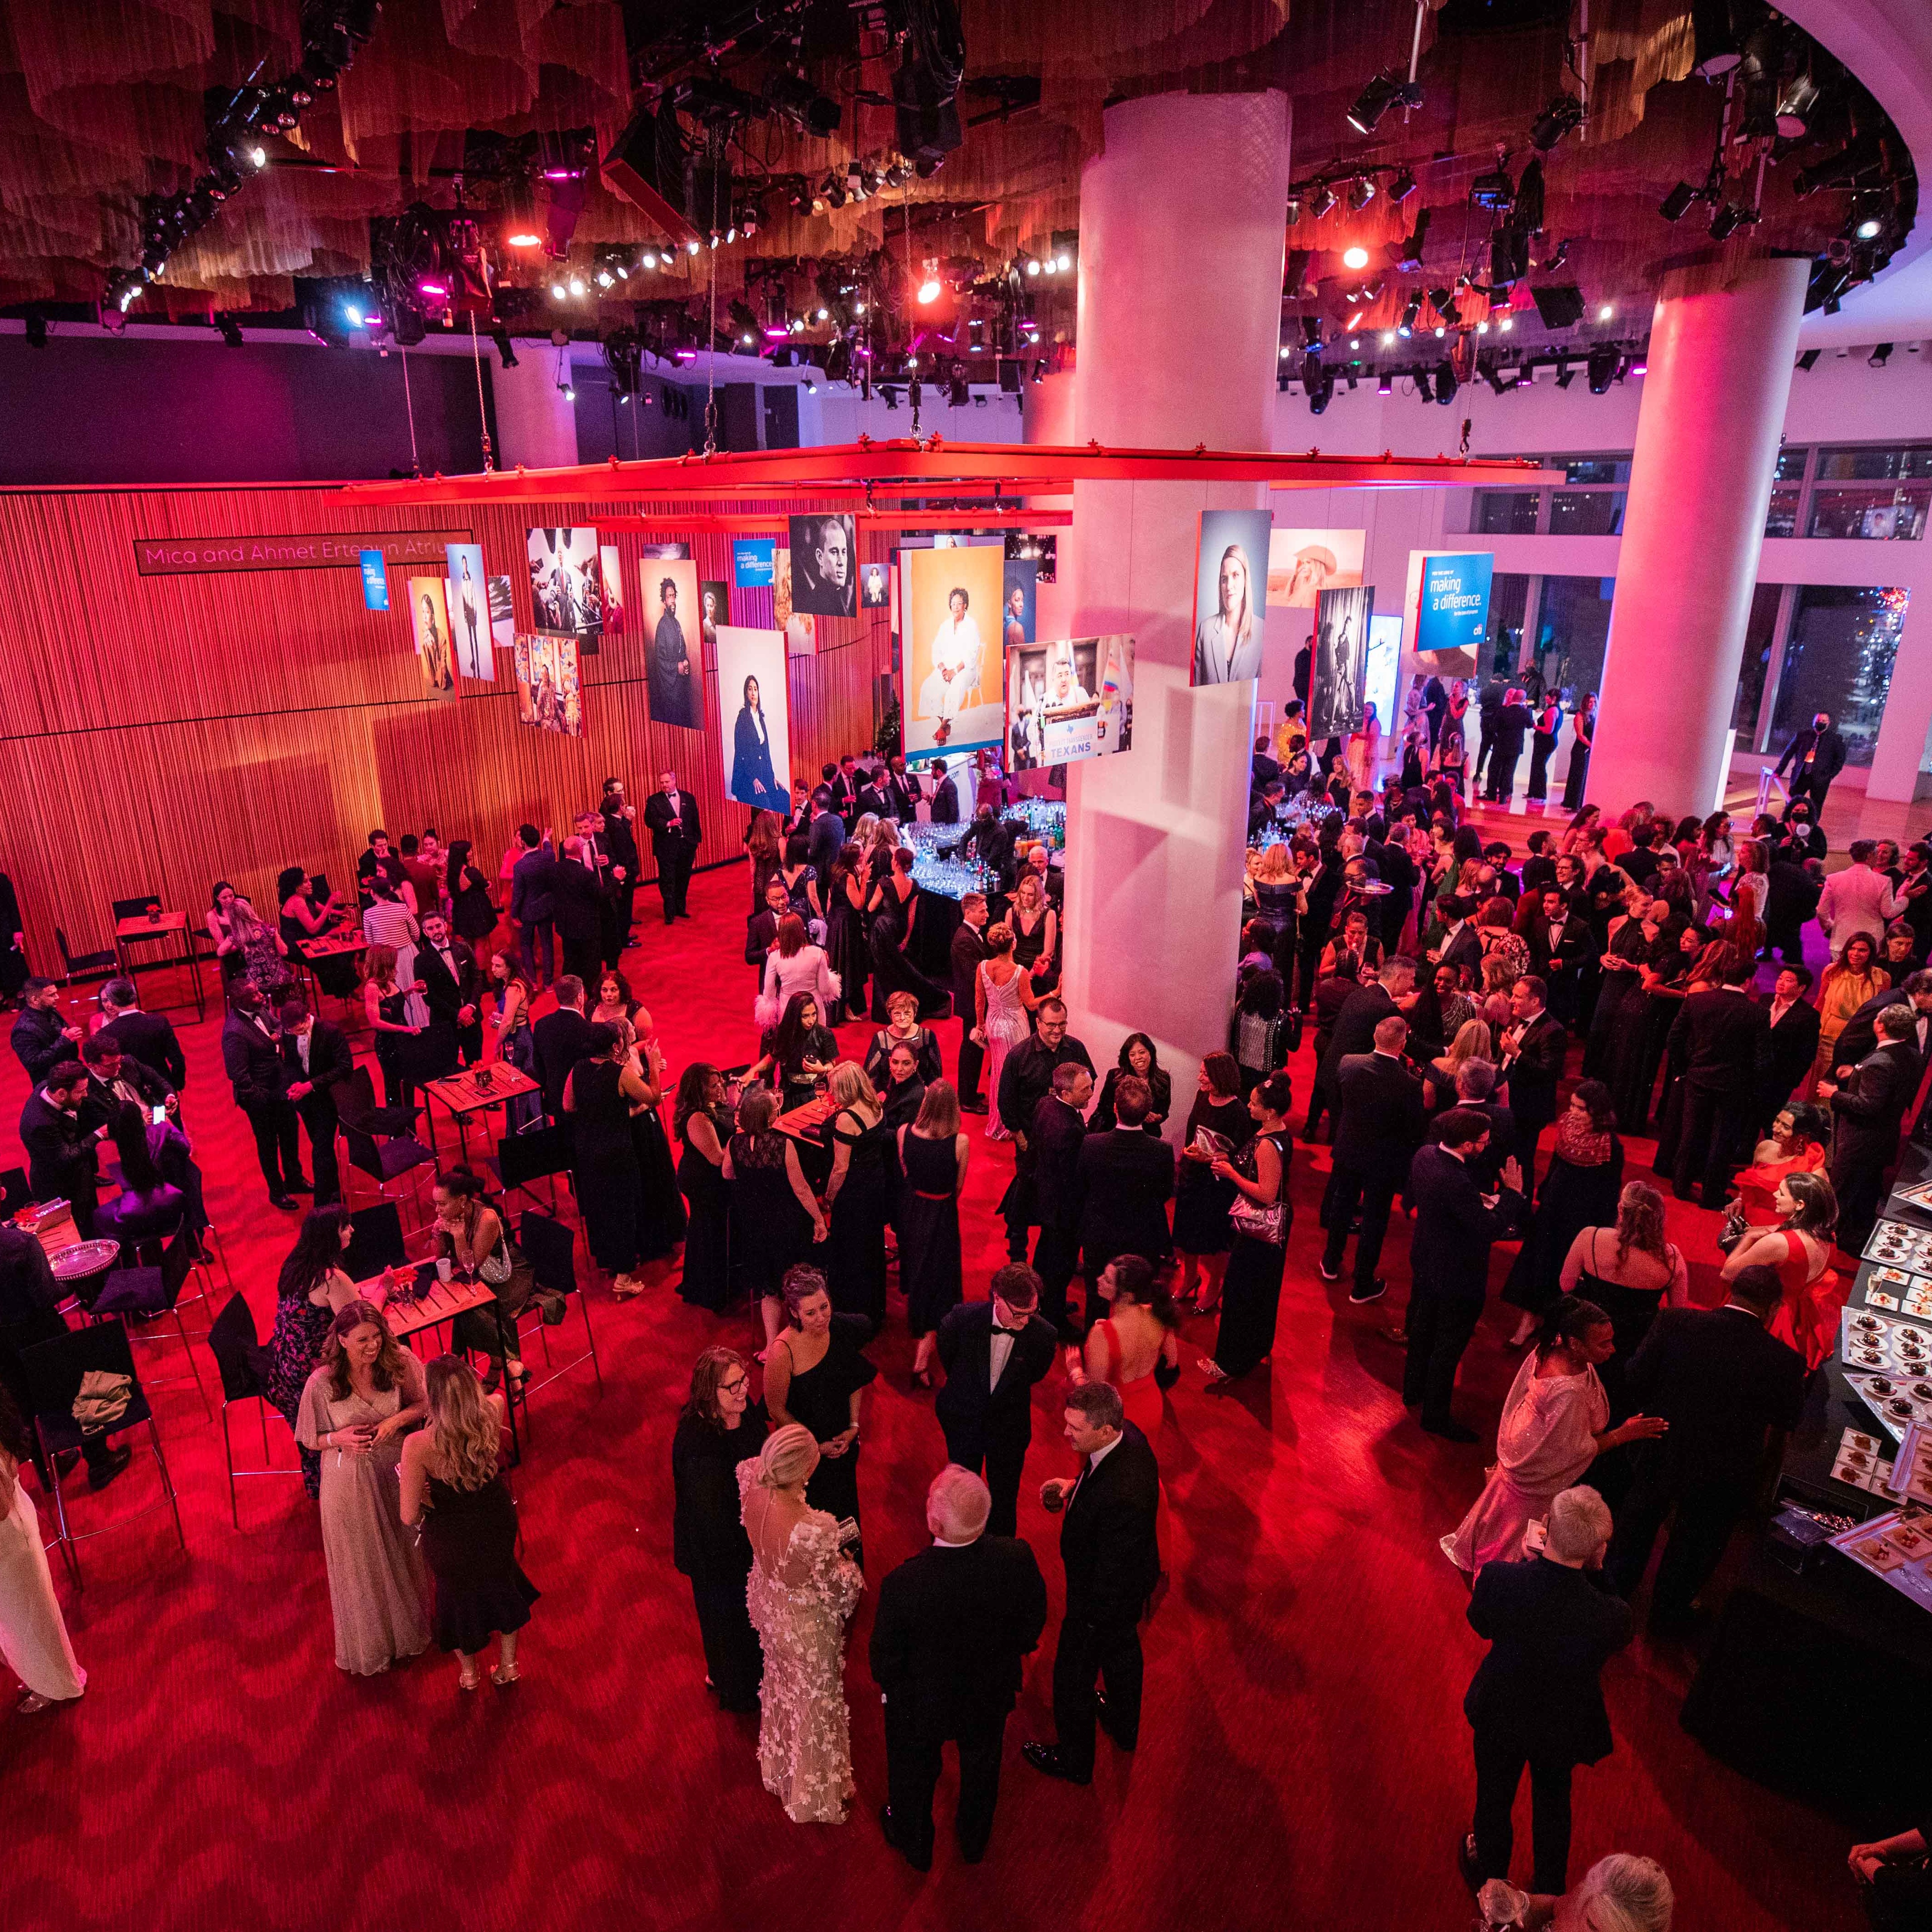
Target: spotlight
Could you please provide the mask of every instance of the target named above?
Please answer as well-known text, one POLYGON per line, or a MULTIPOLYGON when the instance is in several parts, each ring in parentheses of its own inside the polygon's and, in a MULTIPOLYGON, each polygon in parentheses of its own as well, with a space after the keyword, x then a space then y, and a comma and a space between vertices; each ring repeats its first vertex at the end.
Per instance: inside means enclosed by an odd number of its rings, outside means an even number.
POLYGON ((921 305, 929 304, 938 298, 941 292, 941 284, 936 277, 928 276, 921 284, 917 292, 916 299, 921 305))
MULTIPOLYGON (((1286 208, 1286 225, 1292 227, 1298 225, 1302 218, 1303 206, 1301 197, 1298 194, 1291 194, 1288 198, 1286 208)), ((1036 272, 1036 266, 1030 264, 1029 272, 1036 272)))
POLYGON ((1506 211, 1513 206, 1515 197, 1515 184, 1505 169, 1500 166, 1476 176, 1471 184, 1468 198, 1474 206, 1499 212, 1506 211))
POLYGON ((1376 184, 1372 177, 1364 176, 1356 178, 1348 186, 1345 196, 1346 204, 1352 212, 1360 212, 1372 201, 1376 192, 1376 184))
POLYGON ((585 285, 580 277, 574 274, 569 278, 568 285, 569 294, 574 298, 581 298, 585 293, 585 285))
POLYGON ((1882 368, 1885 367, 1893 352, 1894 345, 1891 342, 1882 342, 1876 345, 1868 359, 1868 365, 1875 368, 1882 368))
POLYGON ((1616 348, 1601 345, 1591 351, 1586 362, 1586 378, 1591 394, 1598 395, 1606 393, 1618 370, 1620 358, 1616 348))
POLYGON ((1493 362, 1486 362, 1479 366, 1479 372, 1496 395, 1500 396, 1505 392, 1499 371, 1493 362))
POLYGON ((215 316, 216 325, 226 346, 233 348, 244 347, 244 340, 239 323, 232 314, 223 314, 215 316))
POLYGON ((1393 377, 1390 373, 1385 370, 1378 374, 1377 382, 1377 392, 1378 395, 1388 395, 1393 392, 1393 377))
POLYGON ((503 235, 505 245, 512 248, 527 249, 541 248, 544 237, 536 220, 534 192, 526 182, 513 188, 509 196, 503 235))
POLYGON ((1776 113, 1777 133, 1782 137, 1795 140, 1805 135, 1819 104, 1820 92, 1810 71, 1798 74, 1786 86, 1777 104, 1776 113))
POLYGON ((1598 320, 1606 322, 1613 320, 1615 312, 1614 305, 1606 302, 1600 305, 1598 312, 1598 320))
POLYGON ((1854 232, 1858 238, 1866 240, 1875 239, 1882 232, 1882 224, 1876 218, 1868 218, 1858 223, 1854 232))
POLYGON ((1554 148, 1567 134, 1581 125, 1584 117, 1582 104, 1574 97, 1562 93, 1555 98, 1532 124, 1531 143, 1540 152, 1546 153, 1554 148))
POLYGON ((1700 196, 1698 189, 1689 182, 1680 180, 1666 196, 1660 205, 1659 212, 1664 219, 1673 223, 1680 220, 1700 196))
POLYGON ((1352 270, 1359 270, 1366 267, 1369 259, 1368 250, 1358 245, 1349 247, 1343 251, 1342 259, 1344 266, 1352 270))
POLYGON ((1395 330, 1384 330, 1381 335, 1381 345, 1385 346, 1393 346, 1396 338, 1396 334, 1395 330))
POLYGON ((1398 332, 1405 337, 1412 334, 1419 316, 1421 304, 1420 296, 1412 296, 1405 304, 1398 332))
POLYGON ((1386 192, 1390 202, 1399 205, 1405 202, 1415 192, 1417 184, 1412 172, 1405 166, 1388 187, 1386 192))
POLYGON ((1026 262, 1025 272, 1030 276, 1036 277, 1041 273, 1041 264, 1038 258, 1029 257, 1026 262))
POLYGON ((1694 71, 1706 81, 1725 74, 1739 64, 1740 50, 1738 38, 1732 23, 1729 0, 1694 0, 1690 10, 1694 31, 1694 71))
POLYGON ((1422 105, 1423 94, 1420 86, 1401 79, 1394 70, 1384 70, 1375 75, 1363 89, 1347 116, 1349 124, 1364 136, 1372 134, 1383 117, 1394 106, 1414 109, 1422 105))
POLYGON ((1436 402, 1445 406, 1452 401, 1456 392, 1458 385, 1450 363, 1446 359, 1438 364, 1436 373, 1436 402))
POLYGON ((552 299, 560 302, 567 297, 568 290, 565 284, 560 280, 554 280, 550 286, 550 292, 552 299))
POLYGON ((1312 218, 1319 220, 1331 212, 1336 205, 1336 197, 1328 183, 1318 184, 1308 202, 1308 211, 1312 218))
POLYGON ((776 69, 765 80, 765 96, 781 115, 804 133, 818 139, 827 139, 838 130, 843 116, 838 104, 824 95, 802 74, 776 69))
POLYGON ((1741 228, 1755 224, 1760 218, 1758 209, 1735 203, 1721 204, 1712 218, 1709 231, 1713 241, 1724 242, 1741 228))
POLYGON ((1574 372, 1568 358, 1558 357, 1557 365, 1556 386, 1559 389, 1567 389, 1574 379, 1574 372))
POLYGON ((1426 403, 1433 400, 1429 376, 1426 370, 1419 369, 1413 372, 1418 398, 1426 403))
POLYGON ((1304 373, 1304 386, 1311 413, 1318 416, 1324 412, 1332 398, 1334 389, 1334 378, 1332 374, 1320 368, 1318 363, 1312 376, 1304 373))
POLYGON ((557 385, 559 393, 566 402, 574 402, 575 399, 575 391, 568 378, 560 380, 557 385))

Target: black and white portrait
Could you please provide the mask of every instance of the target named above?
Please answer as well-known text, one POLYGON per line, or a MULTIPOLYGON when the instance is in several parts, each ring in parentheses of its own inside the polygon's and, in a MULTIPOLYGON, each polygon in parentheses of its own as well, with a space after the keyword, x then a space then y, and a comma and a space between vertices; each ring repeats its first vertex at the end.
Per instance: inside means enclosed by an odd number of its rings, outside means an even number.
POLYGON ((1372 586, 1322 590, 1317 599, 1309 719, 1310 737, 1317 740, 1348 736, 1363 723, 1370 621, 1375 596, 1372 586))
POLYGON ((857 608, 858 566, 856 554, 855 520, 848 514, 794 517, 789 520, 793 609, 821 616, 853 616, 857 608))

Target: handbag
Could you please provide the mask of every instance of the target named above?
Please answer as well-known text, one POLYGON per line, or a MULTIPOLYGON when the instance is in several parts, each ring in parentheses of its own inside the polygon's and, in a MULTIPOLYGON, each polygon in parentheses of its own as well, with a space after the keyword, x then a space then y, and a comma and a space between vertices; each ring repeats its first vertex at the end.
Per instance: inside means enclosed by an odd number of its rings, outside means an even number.
POLYGON ((1235 1232, 1272 1246, 1285 1246, 1286 1233, 1285 1204, 1279 1201, 1264 1205, 1252 1202, 1244 1193, 1238 1193, 1238 1198, 1230 1210, 1230 1222, 1235 1232))
POLYGON ((1752 1230, 1746 1218, 1744 1202, 1739 1199, 1730 1204, 1724 1222, 1716 1238, 1716 1244, 1720 1252, 1729 1255, 1752 1230))

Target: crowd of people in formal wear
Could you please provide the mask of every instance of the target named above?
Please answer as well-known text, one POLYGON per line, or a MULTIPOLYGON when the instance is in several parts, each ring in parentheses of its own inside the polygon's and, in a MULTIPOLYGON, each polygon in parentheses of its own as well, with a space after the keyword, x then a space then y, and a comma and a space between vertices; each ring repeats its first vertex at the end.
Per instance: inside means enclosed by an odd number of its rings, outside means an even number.
MULTIPOLYGON (((457 1067, 500 1060, 528 1073, 506 1131, 559 1130, 589 1252, 614 1295, 681 1252, 677 1291, 693 1306, 752 1324, 696 1363, 672 1448, 674 1562, 689 1580, 710 1686, 725 1711, 758 1712, 764 1784, 801 1821, 843 1820, 854 1794, 843 1675, 846 1624, 874 1588, 870 1670, 885 1702, 888 1786, 879 1820, 888 1842, 922 1870, 943 1744, 958 1764, 961 1854, 986 1852, 1006 1719, 1048 1624, 1033 1551, 1017 1536, 1036 1389, 1047 1383, 1073 1472, 1036 1492, 1060 1520, 1066 1605, 1051 1672, 1054 1732, 1023 1756, 1039 1772, 1079 1784, 1094 1775, 1098 1734, 1135 1746, 1142 1703, 1140 1626, 1162 1586, 1159 1456, 1170 1390, 1237 1389, 1269 1359, 1293 1232, 1289 1174, 1297 1144, 1330 1143, 1319 1228, 1298 1250, 1358 1308, 1384 1300, 1384 1253, 1408 1228, 1405 1308, 1375 1318, 1401 1354, 1401 1396, 1421 1430, 1452 1443, 1490 1438, 1456 1407, 1458 1372, 1490 1295, 1492 1250, 1514 1244, 1503 1297, 1523 1354, 1494 1430, 1496 1460, 1460 1525, 1441 1526, 1470 1585, 1468 1622, 1490 1649, 1469 1688, 1476 1797, 1456 1856, 1486 1910, 1538 1923, 1569 1886, 1570 1775, 1614 1748, 1598 1676, 1636 1629, 1633 1599, 1655 1636, 1693 1628, 1772 1445, 1828 1349, 1854 1254, 1918 1114, 1932 1017, 1932 854, 1861 841, 1828 877, 1818 814, 1843 748, 1821 718, 1794 760, 1796 795, 1783 816, 1736 825, 1580 804, 1528 835, 1526 852, 1470 823, 1460 749, 1466 692, 1424 686, 1399 769, 1347 764, 1318 790, 1306 740, 1259 741, 1251 851, 1225 1048, 1202 1057, 1183 1090, 1144 1031, 1096 1063, 1059 993, 1064 898, 1053 854, 1003 815, 1004 784, 983 758, 956 777, 894 759, 832 763, 747 830, 747 1049, 736 1064, 694 1061, 673 1078, 622 958, 643 856, 621 782, 562 839, 522 826, 494 880, 434 833, 371 834, 352 898, 291 868, 272 924, 228 884, 208 916, 228 1010, 222 1057, 273 1204, 313 1196, 278 1286, 271 1397, 288 1418, 320 1503, 338 1663, 359 1675, 446 1650, 466 1691, 493 1639, 500 1684, 518 1676, 517 1639, 537 1594, 515 1558, 515 1516, 495 1455, 518 1384, 514 1318, 541 1298, 506 1216, 466 1167, 438 1173, 433 1239, 440 1258, 494 1290, 503 1322, 476 1321, 426 1367, 392 1334, 386 1280, 351 1281, 337 1149, 344 1126, 405 1144, 418 1131, 422 1088, 457 1067), (866 1570, 859 1472, 868 1391, 880 1372, 866 1352, 902 1306, 914 1384, 932 1394, 932 1546, 878 1582, 866 1570), (968 895, 944 970, 916 943, 923 908, 901 828, 918 813, 954 825, 994 883, 968 895), (1007 1257, 968 1299, 959 1204, 975 1159, 1002 1141, 1007 1257), (319 1010, 327 947, 304 950, 360 920, 357 990, 381 1092, 319 1010), (1512 1801, 1526 1770, 1534 1799, 1532 1898, 1508 1891, 1512 1801), (1666 1235, 1665 1192, 1709 1210, 1707 1250, 1688 1254, 1666 1235), (1626 1141, 1655 1135, 1650 1179, 1628 1173, 1626 1141), (1691 1294, 1691 1263, 1715 1264, 1720 1302, 1691 1294), (1802 929, 1815 921, 1830 963, 1814 980, 1802 929)), ((124 979, 110 982, 97 1017, 71 1019, 60 987, 28 979, 13 1030, 33 1088, 22 1125, 35 1195, 134 1244, 207 1226, 191 1143, 178 1118, 186 1064, 124 979), (98 1199, 103 1142, 119 1154, 121 1193, 98 1199)), ((664 920, 682 918, 698 836, 695 802, 666 771, 644 807, 664 920)), ((1583 1880, 1603 1926, 1668 1923, 1669 1881, 1648 1860, 1609 1859, 1583 1880)), ((10 1343, 58 1321, 16 1231, 0 1227, 10 1343)), ((1506 788, 1520 721, 1547 764, 1542 693, 1502 694, 1476 764, 1506 788)), ((1578 712, 1574 778, 1588 760, 1588 706, 1578 712)))

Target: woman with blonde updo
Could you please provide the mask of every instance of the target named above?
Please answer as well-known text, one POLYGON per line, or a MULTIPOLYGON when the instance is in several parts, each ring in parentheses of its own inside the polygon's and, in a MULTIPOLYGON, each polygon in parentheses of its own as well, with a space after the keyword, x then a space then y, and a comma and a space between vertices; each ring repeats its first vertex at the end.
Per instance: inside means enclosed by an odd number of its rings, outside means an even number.
MULTIPOLYGON (((736 1466, 742 1518, 753 1554, 746 1602, 764 1654, 758 1757, 763 1781, 795 1822, 842 1822, 854 1787, 850 1764, 849 1718, 842 1688, 845 1624, 863 1588, 862 1573, 842 1551, 845 1526, 808 1502, 806 1490, 820 1460, 820 1446, 810 1429, 794 1423, 780 1427, 766 1440, 759 1454, 736 1466)), ((821 1282, 815 1294, 830 1315, 821 1282)))

